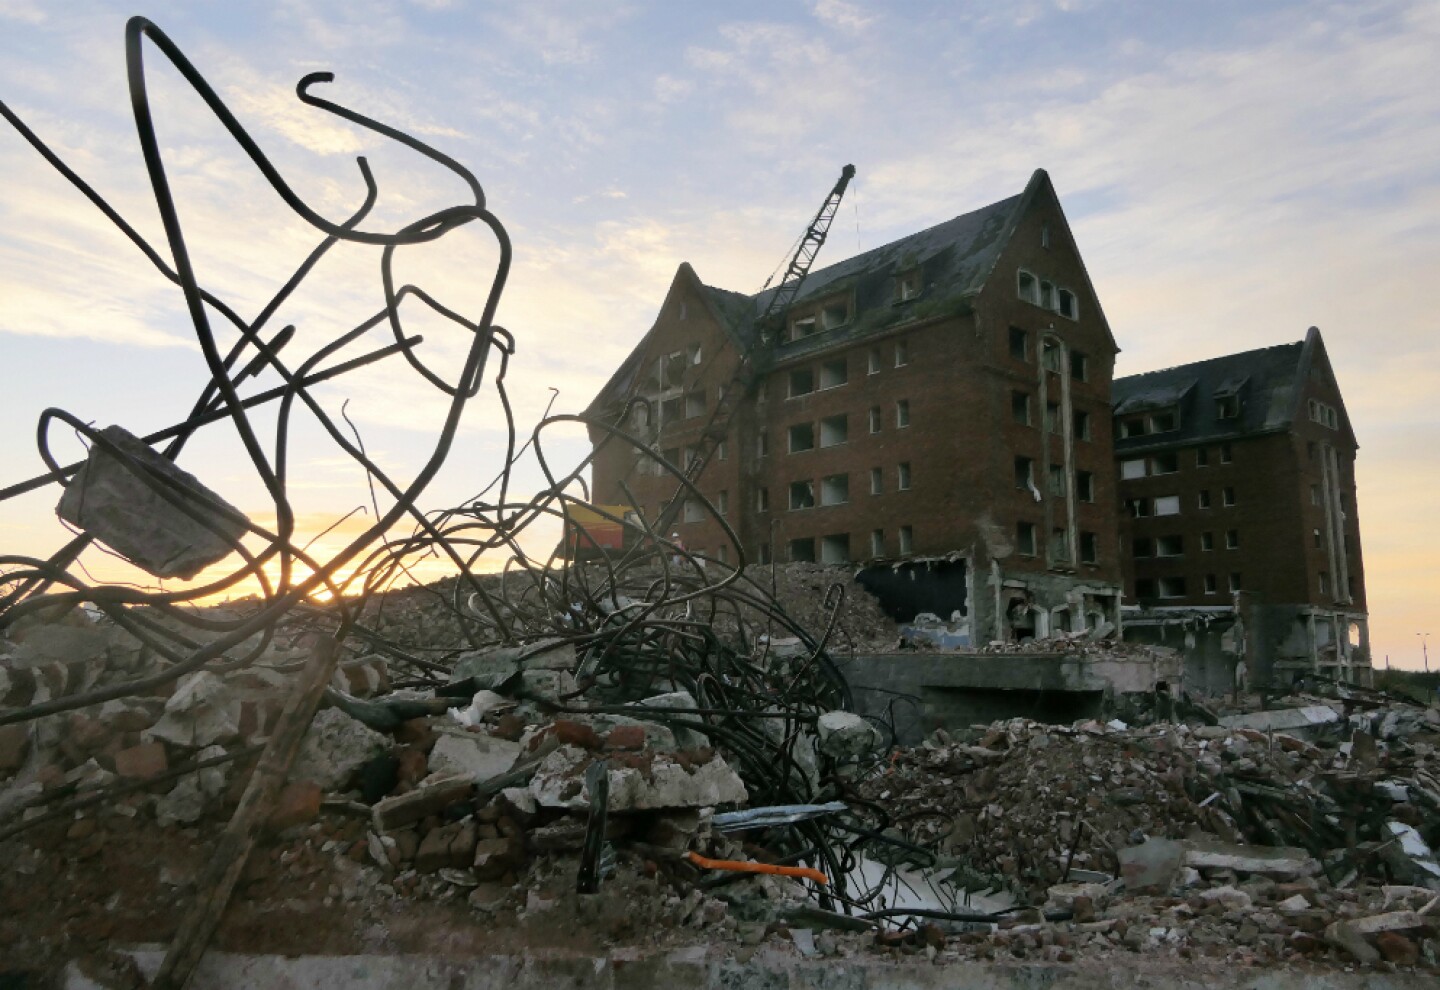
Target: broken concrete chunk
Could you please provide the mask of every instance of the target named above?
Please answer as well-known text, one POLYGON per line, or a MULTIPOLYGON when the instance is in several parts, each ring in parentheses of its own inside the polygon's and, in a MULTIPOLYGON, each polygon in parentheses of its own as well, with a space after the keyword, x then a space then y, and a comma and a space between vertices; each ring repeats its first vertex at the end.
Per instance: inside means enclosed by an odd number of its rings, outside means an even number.
POLYGON ((1380 953, 1364 939, 1362 935, 1347 921, 1335 921, 1325 928, 1324 937, 1327 942, 1347 952, 1358 961, 1364 963, 1374 963, 1380 959, 1380 953))
POLYGON ((1184 864, 1195 868, 1226 869, 1237 872, 1287 878, 1312 875, 1320 871, 1320 864, 1303 849, 1279 847, 1244 846, 1208 840, 1192 839, 1185 842, 1184 864))
POLYGON ((463 775, 478 783, 501 775, 510 770, 521 750, 520 744, 482 734, 441 729, 429 757, 429 771, 448 776, 463 775))
MULTIPOLYGON (((699 707, 691 694, 682 690, 654 696, 635 703, 630 707, 644 707, 664 709, 694 709, 699 707)), ((687 749, 698 748, 708 745, 708 739, 702 732, 686 727, 672 727, 678 748, 687 749)), ((696 714, 684 714, 678 717, 691 721, 700 722, 704 717, 696 714)))
POLYGON ((880 732, 863 717, 852 712, 842 711, 831 711, 819 716, 816 725, 820 751, 837 760, 846 761, 861 759, 872 753, 879 747, 881 740, 880 732))
POLYGON ((1185 861, 1185 847, 1178 841, 1160 838, 1150 838, 1141 845, 1117 850, 1116 855, 1120 864, 1120 872, 1128 890, 1135 892, 1167 893, 1185 861))
POLYGON ((1386 844, 1380 854, 1398 881, 1421 886, 1440 891, 1440 866, 1429 846, 1414 827, 1397 821, 1387 821, 1384 829, 1395 841, 1386 844))
POLYGON ((203 817, 206 807, 206 797, 197 775, 192 774, 182 778, 178 784, 156 802, 156 818, 159 825, 165 827, 175 824, 193 824, 203 817))
POLYGON ((575 648, 569 641, 554 638, 518 646, 502 647, 464 653, 457 660, 451 682, 474 677, 480 686, 494 688, 521 670, 573 671, 577 661, 575 648))
POLYGON ((376 804, 372 810, 375 831, 381 834, 421 820, 469 797, 474 790, 474 782, 464 776, 429 778, 410 792, 384 799, 376 804))
POLYGON ((199 671, 182 679, 176 690, 166 702, 164 714, 157 723, 145 732, 145 736, 188 748, 199 748, 237 738, 241 732, 242 703, 219 675, 206 671, 199 671))
POLYGON ((58 515, 156 577, 189 580, 206 567, 227 557, 248 528, 245 516, 196 479, 121 427, 111 426, 100 432, 103 442, 93 444, 86 461, 67 486, 56 509, 58 515))
POLYGON ((389 750, 392 743, 387 736, 368 728, 338 709, 332 708, 317 713, 303 739, 291 773, 291 778, 314 780, 327 790, 344 790, 361 767, 375 757, 389 750))
POLYGON ((1350 926, 1362 935, 1372 935, 1388 931, 1408 931, 1425 927, 1426 921, 1416 911, 1403 910, 1349 920, 1350 926))
POLYGON ((1198 895, 1203 902, 1208 904, 1219 903, 1228 911, 1249 909, 1253 903, 1249 894, 1232 886, 1227 885, 1202 891, 1198 895))
POLYGON ((563 696, 575 693, 576 687, 573 676, 567 671, 543 669, 526 669, 521 672, 518 692, 525 696, 552 702, 559 702, 563 696))
POLYGON ((1220 719, 1220 725, 1228 729, 1249 728, 1264 732, 1279 731, 1295 734, 1340 721, 1340 716, 1335 709, 1325 705, 1316 705, 1299 708, 1256 712, 1227 716, 1220 719))
MULTIPOLYGON (((611 766, 609 770, 609 810, 613 812, 711 806, 744 803, 748 798, 744 783, 718 754, 701 766, 684 766, 665 756, 656 755, 646 771, 626 766, 611 766)), ((584 782, 584 771, 592 760, 586 751, 572 746, 562 746, 545 757, 530 784, 530 792, 541 806, 576 810, 589 808, 589 793, 584 782)))

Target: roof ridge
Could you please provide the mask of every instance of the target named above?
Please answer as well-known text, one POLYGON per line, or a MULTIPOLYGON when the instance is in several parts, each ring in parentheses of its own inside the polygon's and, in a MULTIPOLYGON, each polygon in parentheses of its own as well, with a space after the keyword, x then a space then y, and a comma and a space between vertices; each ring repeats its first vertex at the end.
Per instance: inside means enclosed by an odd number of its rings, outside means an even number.
POLYGON ((1177 365, 1116 377, 1112 380, 1116 386, 1123 381, 1176 372, 1222 361, 1232 361, 1268 352, 1303 348, 1304 340, 1290 342, 1212 357, 1177 365))

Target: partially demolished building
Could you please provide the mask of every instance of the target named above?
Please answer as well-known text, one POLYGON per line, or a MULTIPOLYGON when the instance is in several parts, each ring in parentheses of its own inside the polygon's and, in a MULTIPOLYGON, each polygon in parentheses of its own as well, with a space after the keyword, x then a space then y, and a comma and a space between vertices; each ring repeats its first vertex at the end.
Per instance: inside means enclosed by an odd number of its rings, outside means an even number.
MULTIPOLYGON (((903 622, 926 612, 948 622, 954 645, 1031 637, 1117 625, 1120 584, 1109 411, 1110 384, 1117 347, 1048 175, 1038 170, 1020 194, 812 273, 787 311, 765 366, 673 527, 687 548, 734 564, 736 539, 749 560, 869 564, 876 590, 903 622)), ((756 319, 769 295, 747 296, 705 285, 689 264, 681 264, 651 329, 586 410, 592 421, 623 422, 644 447, 603 442, 609 434, 594 427, 594 498, 601 503, 630 505, 654 520, 677 490, 671 468, 694 457, 714 403, 733 382, 741 355, 756 344, 756 319)))
POLYGON ((1303 341, 1221 357, 1114 381, 1114 426, 1122 509, 1122 549, 1127 599, 1140 607, 1125 619, 1132 635, 1143 636, 1141 629, 1188 623, 1227 631, 1227 653, 1244 658, 1250 675, 1266 681, 1316 674, 1348 681, 1369 677, 1368 635, 1355 480, 1356 441, 1319 329, 1312 327, 1303 341))

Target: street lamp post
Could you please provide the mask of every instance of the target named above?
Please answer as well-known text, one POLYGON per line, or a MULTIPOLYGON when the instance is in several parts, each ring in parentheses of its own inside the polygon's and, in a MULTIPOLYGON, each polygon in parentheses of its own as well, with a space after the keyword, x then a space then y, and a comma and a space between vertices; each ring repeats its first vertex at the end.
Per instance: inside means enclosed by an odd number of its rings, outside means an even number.
POLYGON ((1417 632, 1417 636, 1421 638, 1422 644, 1422 654, 1425 672, 1429 673, 1428 662, 1428 645, 1427 641, 1430 634, 1427 632, 1422 634, 1417 632))

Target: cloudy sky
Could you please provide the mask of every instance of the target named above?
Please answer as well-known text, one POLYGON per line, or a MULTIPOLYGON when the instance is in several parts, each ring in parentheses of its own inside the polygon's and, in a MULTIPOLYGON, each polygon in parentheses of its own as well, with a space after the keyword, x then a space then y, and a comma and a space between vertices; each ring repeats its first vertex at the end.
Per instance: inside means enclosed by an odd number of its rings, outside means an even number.
MULTIPOLYGON (((707 282, 746 292, 761 286, 847 161, 860 170, 820 261, 831 262, 1019 191, 1036 166, 1050 170, 1119 343, 1121 375, 1301 338, 1312 323, 1324 331, 1360 442, 1360 507, 1376 664, 1420 665, 1419 632, 1435 632, 1440 474, 1440 334, 1434 332, 1440 253, 1440 5, 1430 2, 1047 0, 864 3, 827 0, 711 3, 423 0, 247 3, 197 0, 145 8, 208 77, 298 192, 330 219, 348 216, 365 195, 354 158, 369 157, 381 192, 369 227, 388 230, 466 198, 466 189, 438 167, 295 101, 294 83, 311 70, 337 73, 323 95, 407 129, 473 168, 515 244, 514 266, 497 318, 519 342, 508 381, 523 436, 547 407, 578 412, 649 325, 677 264, 688 259, 707 282)), ((1 486, 37 472, 34 422, 48 405, 143 434, 184 416, 205 373, 178 293, 14 133, 0 127, 0 409, 11 426, 0 439, 1 486)), ((156 245, 162 243, 126 95, 122 39, 130 4, 0 0, 0 96, 156 245)), ((181 80, 152 50, 147 57, 160 137, 201 281, 244 314, 254 314, 316 242, 313 233, 289 215, 181 80)), ((425 456, 445 404, 413 371, 386 365, 322 390, 334 409, 342 402, 371 453, 403 478, 425 456)), ((306 353, 373 313, 381 302, 376 252, 349 246, 326 256, 311 290, 276 317, 301 328, 293 347, 306 353)), ((492 238, 467 232, 444 249, 406 248, 396 268, 458 310, 478 313, 497 256, 492 238)), ((296 503, 315 528, 368 501, 362 474, 305 427, 297 429, 296 503)), ((426 504, 452 505, 484 489, 502 461, 506 432, 493 394, 468 409, 461 440, 426 504)), ((238 505, 264 517, 264 496, 234 443, 214 430, 181 463, 238 505)), ((42 553, 58 541, 53 489, 0 506, 0 547, 42 553)), ((425 343, 440 364, 464 346, 455 331, 432 327, 425 343)), ((575 460, 584 444, 556 429, 544 447, 555 464, 575 460)), ((534 488, 542 475, 530 462, 517 469, 517 485, 534 488)), ((57 430, 51 441, 62 459, 81 448, 57 430)))

